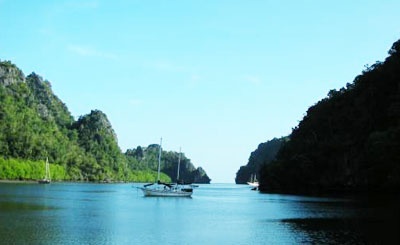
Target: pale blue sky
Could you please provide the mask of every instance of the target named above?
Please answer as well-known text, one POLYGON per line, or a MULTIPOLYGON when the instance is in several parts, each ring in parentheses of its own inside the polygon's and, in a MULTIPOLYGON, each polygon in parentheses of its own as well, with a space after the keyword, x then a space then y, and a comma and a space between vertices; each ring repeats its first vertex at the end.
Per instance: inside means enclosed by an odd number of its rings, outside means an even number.
POLYGON ((76 118, 96 108, 106 113, 116 132, 122 150, 157 143, 162 136, 165 150, 179 151, 179 146, 196 167, 203 166, 214 183, 233 182, 239 166, 247 164, 251 152, 261 143, 274 138, 288 135, 303 117, 307 108, 326 96, 330 89, 343 87, 362 71, 366 65, 385 58, 392 43, 400 38, 400 1, 360 1, 330 1, 214 0, 112 0, 36 0, 0 0, 0 60, 12 60, 27 75, 33 71, 51 82, 54 91, 76 118))

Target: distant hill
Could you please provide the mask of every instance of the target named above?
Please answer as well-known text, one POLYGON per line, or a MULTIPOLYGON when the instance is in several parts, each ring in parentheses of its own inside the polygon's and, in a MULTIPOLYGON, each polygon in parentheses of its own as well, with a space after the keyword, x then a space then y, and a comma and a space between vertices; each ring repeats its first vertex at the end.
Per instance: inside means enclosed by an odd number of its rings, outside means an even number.
MULTIPOLYGON (((9 61, 0 61, 0 179, 12 179, 29 180, 42 178, 44 173, 43 162, 47 157, 51 165, 52 179, 57 180, 115 181, 138 181, 143 182, 154 181, 157 175, 154 163, 147 161, 133 161, 129 154, 123 154, 118 145, 117 137, 106 115, 98 110, 92 110, 89 114, 81 116, 78 120, 74 119, 67 107, 52 91, 50 82, 33 73, 26 77, 20 69, 9 61)), ((200 168, 195 169, 188 159, 184 157, 182 167, 182 179, 193 182, 209 183, 210 180, 204 170, 200 168)), ((167 166, 163 168, 162 180, 166 182, 176 179, 172 161, 178 160, 170 158, 167 166)), ((148 154, 143 154, 144 158, 148 159, 148 154)), ((177 154, 170 152, 173 157, 177 154)))
POLYGON ((279 139, 275 138, 264 143, 259 144, 258 148, 252 152, 249 158, 247 165, 241 166, 236 174, 235 183, 238 184, 246 184, 250 179, 252 175, 259 176, 259 172, 262 166, 269 163, 275 159, 278 152, 284 142, 289 140, 285 137, 279 139))
POLYGON ((314 193, 349 192, 375 192, 400 191, 400 40, 395 42, 389 51, 389 55, 384 62, 378 62, 365 70, 343 89, 330 91, 327 97, 309 108, 305 116, 291 134, 288 142, 284 144, 274 161, 269 164, 264 165, 260 172, 260 190, 267 192, 314 193))
MULTIPOLYGON (((158 159, 159 145, 153 144, 147 147, 143 147, 139 146, 136 148, 128 149, 125 154, 128 160, 128 164, 133 168, 139 169, 137 170, 149 168, 157 171, 158 165, 158 159)), ((186 183, 210 183, 211 180, 206 173, 201 167, 195 168, 190 159, 188 159, 182 152, 180 162, 179 181, 182 181, 186 183)), ((173 181, 177 181, 177 176, 179 153, 172 151, 162 151, 161 164, 161 171, 169 176, 173 181)))

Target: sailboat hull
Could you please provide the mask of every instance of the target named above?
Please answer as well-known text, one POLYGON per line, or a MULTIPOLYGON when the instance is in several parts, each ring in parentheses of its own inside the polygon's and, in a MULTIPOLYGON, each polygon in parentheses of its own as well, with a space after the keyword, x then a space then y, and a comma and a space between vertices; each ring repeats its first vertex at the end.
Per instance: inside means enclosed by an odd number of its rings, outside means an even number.
POLYGON ((255 173, 253 177, 253 175, 251 175, 249 183, 248 181, 247 184, 255 188, 258 188, 259 186, 259 181, 258 183, 255 173))
POLYGON ((247 184, 253 187, 259 187, 259 183, 257 182, 247 182, 247 184))
POLYGON ((50 180, 46 179, 41 179, 43 180, 39 180, 38 183, 41 184, 49 184, 52 182, 50 180))
POLYGON ((144 196, 163 197, 191 197, 193 191, 191 188, 181 189, 172 190, 168 189, 157 189, 142 187, 138 189, 140 189, 143 191, 144 195, 144 196))

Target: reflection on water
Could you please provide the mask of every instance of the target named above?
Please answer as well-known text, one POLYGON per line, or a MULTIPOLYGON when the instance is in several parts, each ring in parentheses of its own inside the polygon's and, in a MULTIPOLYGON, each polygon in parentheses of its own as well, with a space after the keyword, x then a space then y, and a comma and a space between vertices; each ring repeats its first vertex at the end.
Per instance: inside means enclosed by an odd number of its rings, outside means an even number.
POLYGON ((38 210, 45 210, 56 209, 53 207, 46 206, 44 205, 40 205, 28 203, 23 203, 7 201, 1 201, 1 196, 0 199, 0 210, 3 212, 13 212, 26 211, 33 210, 31 211, 38 210))
POLYGON ((309 208, 316 210, 322 209, 330 206, 343 211, 331 217, 319 217, 299 218, 283 219, 282 222, 287 223, 296 233, 302 234, 305 243, 324 244, 400 244, 400 202, 398 197, 378 196, 370 196, 368 197, 360 197, 353 199, 343 205, 343 202, 334 202, 327 204, 317 204, 317 206, 311 205, 309 208))
POLYGON ((399 228, 399 202, 390 199, 374 198, 365 199, 308 197, 291 195, 261 194, 250 190, 248 186, 228 184, 201 185, 196 189, 192 198, 146 198, 130 184, 92 184, 56 183, 49 185, 40 185, 32 184, 0 184, 0 243, 11 244, 151 244, 202 244, 206 243, 221 244, 397 244, 400 240, 396 232, 399 228))
POLYGON ((352 219, 346 218, 342 219, 338 218, 311 218, 307 219, 288 219, 283 221, 293 227, 294 231, 304 236, 302 243, 317 244, 368 244, 399 244, 398 230, 399 225, 395 220, 367 219, 352 219))

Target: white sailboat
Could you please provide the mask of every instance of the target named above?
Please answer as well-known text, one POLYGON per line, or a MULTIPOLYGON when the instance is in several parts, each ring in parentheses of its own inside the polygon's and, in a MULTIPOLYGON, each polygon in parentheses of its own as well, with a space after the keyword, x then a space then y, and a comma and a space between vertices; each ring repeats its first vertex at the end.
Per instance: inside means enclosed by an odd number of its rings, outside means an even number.
MULTIPOLYGON (((160 141, 159 151, 158 164, 158 170, 157 181, 154 183, 147 184, 142 187, 137 187, 142 190, 145 196, 164 197, 189 197, 191 196, 193 192, 193 188, 189 186, 187 187, 184 185, 178 184, 178 180, 176 184, 161 183, 160 178, 160 170, 161 162, 162 146, 161 148, 162 142, 162 138, 160 141)), ((179 175, 180 161, 181 153, 179 154, 178 165, 178 171, 177 178, 179 181, 179 175)))
POLYGON ((249 183, 248 181, 247 184, 255 188, 258 188, 259 187, 259 183, 256 177, 256 174, 253 175, 255 176, 251 175, 249 183))
POLYGON ((46 158, 45 167, 45 177, 37 182, 40 184, 47 184, 51 183, 50 167, 49 165, 48 158, 46 158))

